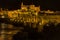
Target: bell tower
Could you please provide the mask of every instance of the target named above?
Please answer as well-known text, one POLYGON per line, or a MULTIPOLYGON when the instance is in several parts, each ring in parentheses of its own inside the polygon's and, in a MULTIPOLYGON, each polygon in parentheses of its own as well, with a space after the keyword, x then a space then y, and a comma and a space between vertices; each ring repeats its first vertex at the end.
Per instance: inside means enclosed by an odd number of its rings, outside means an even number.
POLYGON ((27 6, 23 4, 23 1, 21 4, 21 9, 27 11, 27 6))
POLYGON ((21 8, 23 5, 23 1, 21 4, 21 8))

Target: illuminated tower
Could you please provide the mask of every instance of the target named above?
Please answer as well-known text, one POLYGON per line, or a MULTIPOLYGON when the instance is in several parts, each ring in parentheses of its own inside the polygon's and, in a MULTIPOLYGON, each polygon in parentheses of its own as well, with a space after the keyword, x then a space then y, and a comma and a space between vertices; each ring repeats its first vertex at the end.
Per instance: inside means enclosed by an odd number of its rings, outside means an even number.
POLYGON ((27 6, 22 4, 24 3, 22 1, 21 5, 21 9, 27 11, 27 6))
POLYGON ((24 6, 22 1, 21 6, 22 8, 24 6))

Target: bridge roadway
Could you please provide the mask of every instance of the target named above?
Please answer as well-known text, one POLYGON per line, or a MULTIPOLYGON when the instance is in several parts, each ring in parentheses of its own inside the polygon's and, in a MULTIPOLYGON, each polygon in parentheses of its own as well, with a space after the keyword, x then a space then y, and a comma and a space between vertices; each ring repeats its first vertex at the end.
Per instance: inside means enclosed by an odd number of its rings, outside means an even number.
POLYGON ((43 29, 43 25, 49 22, 55 22, 55 23, 60 23, 60 15, 42 15, 42 16, 40 15, 39 17, 31 17, 29 18, 29 17, 27 17, 25 18, 25 17, 21 17, 21 19, 20 18, 0 18, 0 22, 8 23, 13 25, 20 25, 21 26, 21 25, 23 26, 24 25, 28 23, 28 24, 31 24, 32 25, 33 22, 33 25, 36 25, 37 26, 38 23, 38 29, 43 29), (22 25, 22 24, 24 24, 22 25))
POLYGON ((56 21, 54 22, 60 23, 60 15, 42 15, 41 17, 41 15, 38 17, 39 16, 35 17, 22 17, 18 18, 20 17, 14 18, 0 18, 0 22, 10 23, 13 22, 14 23, 15 22, 20 23, 18 22, 23 22, 26 23, 24 22, 28 23, 26 22, 33 23, 39 23, 37 22, 41 23, 46 24, 44 23, 51 21, 52 22, 56 21))
POLYGON ((37 26, 38 25, 38 29, 40 30, 40 29, 43 29, 44 24, 48 23, 48 22, 53 22, 57 24, 57 23, 60 23, 60 15, 41 15, 39 17, 37 16, 37 17, 31 17, 29 18, 29 17, 21 17, 21 19, 20 18, 0 18, 0 24, 2 22, 10 24, 15 25, 15 26, 18 25, 18 26, 21 26, 22 25, 22 26, 26 24, 27 25, 27 22, 29 25, 32 25, 32 22, 34 26, 37 26), (22 24, 23 24, 23 25, 22 24))

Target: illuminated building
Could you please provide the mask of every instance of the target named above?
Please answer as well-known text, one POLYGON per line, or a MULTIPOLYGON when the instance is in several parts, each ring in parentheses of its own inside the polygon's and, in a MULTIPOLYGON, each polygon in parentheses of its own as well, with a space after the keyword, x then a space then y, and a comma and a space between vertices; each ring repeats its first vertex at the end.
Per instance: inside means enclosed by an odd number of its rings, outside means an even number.
POLYGON ((47 11, 44 12, 46 13, 54 13, 54 11, 47 10, 47 11))
POLYGON ((36 5, 31 4, 33 5, 23 5, 23 2, 21 5, 21 10, 26 10, 26 12, 28 8, 32 10, 36 10, 34 11, 39 12, 40 10, 40 6, 36 7, 34 6, 36 5))
POLYGON ((27 6, 22 4, 24 3, 22 2, 21 6, 21 10, 23 10, 27 11, 27 6))

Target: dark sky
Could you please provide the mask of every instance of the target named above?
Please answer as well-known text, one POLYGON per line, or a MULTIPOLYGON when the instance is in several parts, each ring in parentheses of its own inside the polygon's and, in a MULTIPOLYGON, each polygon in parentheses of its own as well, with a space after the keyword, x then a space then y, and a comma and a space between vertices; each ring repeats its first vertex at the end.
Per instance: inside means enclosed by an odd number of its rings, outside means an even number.
POLYGON ((34 4, 37 6, 41 5, 39 6, 41 6, 41 10, 48 10, 46 9, 55 10, 59 10, 60 12, 60 1, 58 0, 53 1, 55 0, 28 0, 30 1, 26 0, 0 0, 0 6, 1 8, 5 8, 10 10, 14 9, 12 10, 17 9, 21 8, 20 7, 21 2, 24 2, 24 4, 28 4, 29 5, 33 3, 34 4))

